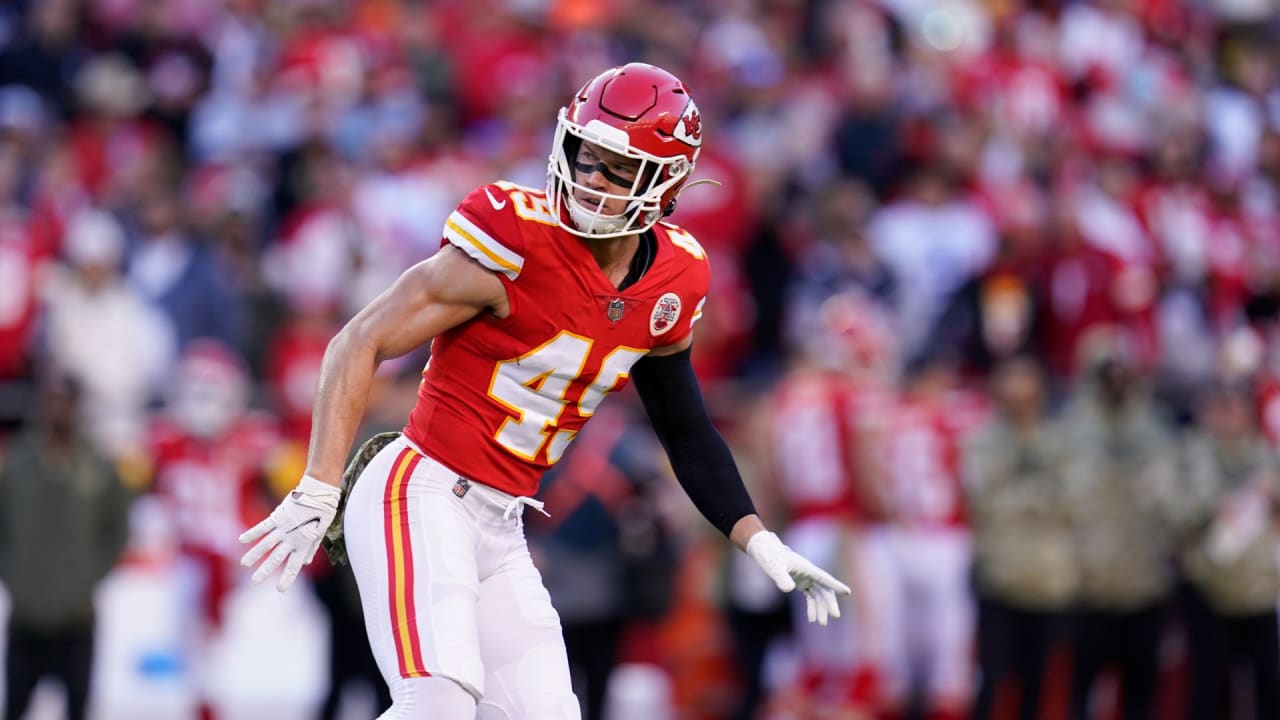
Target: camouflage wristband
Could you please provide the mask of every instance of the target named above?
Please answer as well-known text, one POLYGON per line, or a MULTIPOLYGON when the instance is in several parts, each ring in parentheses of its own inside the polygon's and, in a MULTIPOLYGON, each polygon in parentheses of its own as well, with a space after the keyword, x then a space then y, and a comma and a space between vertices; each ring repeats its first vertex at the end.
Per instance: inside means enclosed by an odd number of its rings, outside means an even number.
POLYGON ((333 521, 327 530, 322 540, 322 545, 331 563, 336 566, 346 564, 348 560, 343 531, 343 520, 346 503, 352 487, 370 461, 388 444, 400 437, 401 433, 396 431, 376 434, 363 443, 344 471, 341 484, 338 507, 333 521))

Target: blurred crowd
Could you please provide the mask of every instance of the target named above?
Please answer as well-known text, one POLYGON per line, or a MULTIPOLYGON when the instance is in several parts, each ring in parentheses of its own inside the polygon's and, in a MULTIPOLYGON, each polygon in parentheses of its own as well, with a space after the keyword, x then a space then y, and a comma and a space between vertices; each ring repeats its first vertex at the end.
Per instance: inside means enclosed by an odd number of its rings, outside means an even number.
MULTIPOLYGON (((694 175, 721 181, 683 194, 674 217, 710 251, 714 285, 693 351, 713 413, 733 446, 763 514, 798 549, 850 581, 856 592, 837 626, 811 629, 687 506, 629 394, 608 402, 543 486, 551 517, 530 520, 530 538, 560 613, 589 718, 1070 717, 1224 717, 1229 695, 1240 716, 1280 717, 1280 529, 1280 11, 1271 0, 19 0, 0 5, 0 427, 7 439, 0 489, 0 573, 14 601, 11 636, 32 640, 26 676, 55 666, 78 678, 93 620, 86 594, 114 562, 189 562, 207 634, 217 634, 225 595, 244 583, 235 537, 300 476, 319 361, 336 328, 405 269, 436 251, 445 217, 472 187, 500 178, 541 189, 557 110, 586 78, 628 60, 653 62, 683 78, 700 105, 708 135, 694 175), (127 540, 109 516, 73 525, 39 520, 74 502, 88 516, 149 500, 127 540), (91 547, 63 584, 50 581, 48 550, 91 547), (23 478, 63 478, 37 492, 23 478)), ((360 654, 359 612, 344 574, 316 568, 311 581, 334 616, 334 677, 373 673, 360 654)), ((426 349, 382 367, 365 430, 398 429, 412 404, 426 349)))

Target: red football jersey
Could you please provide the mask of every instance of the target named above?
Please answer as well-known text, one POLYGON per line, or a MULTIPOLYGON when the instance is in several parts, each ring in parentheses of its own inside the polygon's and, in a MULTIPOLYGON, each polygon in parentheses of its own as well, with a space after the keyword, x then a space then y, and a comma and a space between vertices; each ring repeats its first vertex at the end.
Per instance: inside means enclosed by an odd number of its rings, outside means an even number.
POLYGON ((854 519, 858 509, 854 464, 857 421, 854 417, 857 388, 850 378, 836 373, 802 371, 788 376, 773 392, 768 408, 772 471, 792 522, 815 517, 842 519, 854 519))
POLYGON ((535 495, 542 473, 555 463, 606 394, 625 387, 631 366, 652 349, 684 341, 701 315, 710 277, 705 251, 689 233, 665 222, 655 225, 656 255, 644 277, 621 292, 603 274, 585 241, 559 228, 544 193, 501 181, 473 190, 447 220, 442 243, 450 243, 499 276, 506 288, 511 313, 504 319, 481 315, 438 336, 404 434, 424 451, 459 474, 516 495, 535 495))
POLYGON ((261 411, 249 411, 216 438, 200 439, 192 436, 173 420, 161 417, 151 427, 149 445, 154 467, 154 491, 164 499, 172 513, 178 537, 185 550, 235 557, 242 552, 235 538, 260 518, 262 509, 257 505, 255 487, 265 471, 264 462, 279 441, 275 418, 261 411))
POLYGON ((961 473, 961 445, 967 422, 961 423, 950 398, 935 400, 903 398, 888 418, 882 451, 885 472, 886 490, 896 518, 904 525, 919 528, 962 527, 966 524, 961 473))

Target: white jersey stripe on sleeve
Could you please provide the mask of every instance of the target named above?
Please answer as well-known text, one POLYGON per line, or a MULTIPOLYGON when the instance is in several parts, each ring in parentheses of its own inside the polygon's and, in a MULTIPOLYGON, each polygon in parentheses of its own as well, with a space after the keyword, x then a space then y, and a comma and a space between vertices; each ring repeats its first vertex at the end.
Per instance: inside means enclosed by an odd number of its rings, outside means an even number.
POLYGON ((690 319, 690 325, 691 329, 696 322, 702 318, 703 312, 703 308, 706 302, 706 296, 696 305, 693 315, 690 319))
POLYGON ((444 233, 445 238, 489 269, 502 272, 514 281, 523 268, 523 257, 499 243, 460 213, 455 210, 449 217, 445 224, 444 233))

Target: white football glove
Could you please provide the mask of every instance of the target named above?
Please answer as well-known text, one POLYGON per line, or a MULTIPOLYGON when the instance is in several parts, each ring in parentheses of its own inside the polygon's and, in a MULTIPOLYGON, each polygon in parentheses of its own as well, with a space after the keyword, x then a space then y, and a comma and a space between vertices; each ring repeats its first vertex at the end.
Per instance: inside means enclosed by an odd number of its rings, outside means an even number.
POLYGON ((276 588, 282 592, 290 588, 303 567, 311 562, 326 531, 334 519, 339 503, 341 489, 305 475, 299 484, 266 519, 240 535, 239 540, 242 544, 258 541, 241 559, 241 566, 250 567, 270 552, 269 556, 253 574, 252 581, 257 585, 283 563, 285 567, 276 588))
POLYGON ((806 594, 808 620, 826 626, 829 617, 838 618, 840 614, 837 596, 851 594, 849 587, 792 550, 782 542, 774 532, 762 531, 752 536, 746 545, 746 552, 776 584, 781 591, 788 592, 798 589, 806 594))

